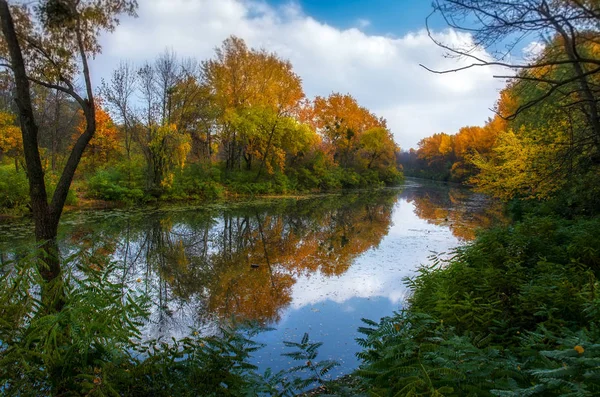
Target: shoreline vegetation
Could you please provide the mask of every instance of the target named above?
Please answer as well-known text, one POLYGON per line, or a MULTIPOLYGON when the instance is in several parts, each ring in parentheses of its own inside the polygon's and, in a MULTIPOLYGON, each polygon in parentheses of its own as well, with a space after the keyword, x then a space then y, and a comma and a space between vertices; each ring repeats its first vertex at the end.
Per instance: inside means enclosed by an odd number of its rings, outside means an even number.
MULTIPOLYGON (((136 200, 126 199, 104 199, 96 197, 86 197, 85 191, 70 194, 70 198, 64 208, 65 212, 89 210, 116 209, 125 209, 139 206, 150 207, 156 205, 165 206, 214 204, 220 203, 268 199, 297 199, 312 198, 320 196, 342 194, 367 190, 401 187, 405 179, 400 173, 390 185, 378 180, 370 186, 367 181, 361 180, 360 175, 357 179, 359 183, 355 185, 348 185, 342 188, 341 183, 332 189, 288 190, 275 185, 270 185, 265 189, 261 183, 249 183, 236 190, 230 185, 215 182, 212 186, 213 194, 203 196, 196 194, 187 195, 183 194, 176 195, 166 194, 160 197, 145 195, 136 200)), ((23 196, 19 199, 19 204, 9 208, 0 209, 0 221, 4 220, 8 221, 21 219, 31 216, 27 196, 23 196)))

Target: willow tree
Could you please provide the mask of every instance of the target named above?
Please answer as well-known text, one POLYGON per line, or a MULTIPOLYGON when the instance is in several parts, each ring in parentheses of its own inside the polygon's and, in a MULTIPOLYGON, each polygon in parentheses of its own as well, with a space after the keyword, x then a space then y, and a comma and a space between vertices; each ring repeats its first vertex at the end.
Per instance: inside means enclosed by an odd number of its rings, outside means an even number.
POLYGON ((71 183, 83 153, 96 131, 95 104, 93 87, 88 62, 89 57, 97 55, 101 49, 98 39, 101 31, 113 31, 118 23, 118 16, 123 13, 134 16, 137 5, 137 0, 44 0, 10 5, 6 0, 0 0, 0 20, 3 36, 0 45, 0 55, 3 59, 2 66, 12 71, 15 85, 15 96, 22 133, 24 154, 30 193, 31 206, 35 225, 35 236, 45 253, 44 262, 40 266, 40 273, 47 282, 58 277, 61 271, 60 258, 56 239, 59 222, 71 183), (76 101, 81 108, 86 124, 71 150, 53 195, 49 201, 38 143, 38 126, 34 117, 30 87, 31 83, 65 93, 76 101), (78 91, 76 81, 80 76, 83 82, 84 88, 83 92, 78 91))

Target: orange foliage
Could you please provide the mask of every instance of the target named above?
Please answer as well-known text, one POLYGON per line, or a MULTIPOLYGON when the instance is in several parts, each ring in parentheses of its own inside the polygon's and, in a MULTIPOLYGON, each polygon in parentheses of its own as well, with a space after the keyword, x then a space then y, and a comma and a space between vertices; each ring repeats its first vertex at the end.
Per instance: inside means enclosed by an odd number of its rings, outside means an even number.
POLYGON ((437 225, 448 225, 453 235, 459 239, 465 241, 472 241, 476 236, 477 229, 485 229, 490 227, 496 222, 506 222, 503 213, 503 206, 499 201, 484 205, 477 205, 468 201, 466 195, 470 193, 463 189, 451 189, 447 191, 442 190, 429 192, 427 195, 414 197, 408 201, 415 205, 415 212, 419 218, 424 219, 429 223, 437 225))
MULTIPOLYGON (((95 119, 96 117, 96 131, 93 138, 88 145, 83 157, 93 165, 106 163, 120 152, 119 130, 113 122, 110 116, 100 105, 96 104, 95 119)), ((84 118, 77 127, 77 131, 73 137, 73 142, 85 131, 86 125, 84 118)))
MULTIPOLYGON (((385 119, 377 117, 367 109, 360 106, 354 98, 348 94, 344 95, 335 93, 326 98, 318 96, 314 100, 310 123, 321 135, 338 162, 346 163, 347 166, 352 160, 352 152, 358 150, 358 143, 362 134, 366 131, 373 128, 386 128, 386 123, 385 119)), ((304 116, 307 117, 306 111, 304 116)))
POLYGON ((427 160, 429 165, 431 165, 437 162, 444 161, 448 154, 452 153, 452 137, 445 133, 437 133, 429 137, 424 138, 419 142, 418 157, 427 160))

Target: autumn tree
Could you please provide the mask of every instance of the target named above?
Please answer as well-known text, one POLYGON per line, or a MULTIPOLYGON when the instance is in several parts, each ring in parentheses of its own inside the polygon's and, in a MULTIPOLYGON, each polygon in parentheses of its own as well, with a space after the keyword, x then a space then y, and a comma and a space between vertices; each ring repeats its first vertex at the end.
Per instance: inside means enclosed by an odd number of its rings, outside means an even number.
POLYGON ((476 126, 462 127, 453 138, 453 148, 455 161, 452 165, 451 172, 454 180, 463 181, 477 172, 472 162, 473 156, 485 157, 489 155, 494 147, 498 136, 504 130, 498 130, 503 126, 498 124, 499 115, 490 120, 482 127, 476 126))
POLYGON ((367 130, 361 134, 359 141, 360 148, 359 155, 367 169, 375 169, 379 168, 384 169, 395 166, 395 154, 399 149, 395 142, 391 133, 388 129, 381 127, 376 127, 367 130))
POLYGON ((2 57, 6 60, 3 65, 13 73, 16 91, 16 100, 21 127, 25 160, 30 189, 31 206, 35 222, 35 234, 47 255, 45 262, 39 269, 46 282, 55 279, 61 270, 58 247, 56 240, 58 225, 72 180, 82 155, 96 130, 94 93, 87 59, 101 52, 98 37, 101 30, 112 31, 118 22, 117 16, 123 13, 134 15, 137 4, 135 0, 101 0, 97 1, 53 0, 38 1, 33 4, 21 4, 10 7, 6 0, 0 0, 0 20, 3 36, 1 45, 2 57), (30 87, 30 82, 65 93, 77 102, 84 114, 86 122, 85 131, 79 136, 70 153, 50 202, 48 200, 38 142, 38 126, 34 117, 30 87), (84 94, 77 91, 75 80, 80 74, 85 88, 84 94))
MULTIPOLYGON (((95 167, 99 164, 105 164, 114 159, 120 153, 119 142, 119 133, 117 128, 110 116, 97 102, 96 104, 95 115, 96 127, 96 131, 93 137, 88 144, 83 158, 91 167, 95 167)), ((86 127, 84 120, 77 127, 74 140, 83 133, 86 127)))
POLYGON ((182 67, 183 73, 181 78, 173 88, 171 99, 172 114, 171 119, 182 133, 190 136, 192 157, 196 160, 211 163, 213 155, 217 152, 218 140, 216 136, 217 122, 219 111, 214 99, 214 95, 209 86, 202 81, 201 72, 198 63, 194 60, 187 60, 182 67))
POLYGON ((335 161, 343 167, 347 167, 354 164, 354 157, 359 149, 360 136, 366 131, 373 128, 386 128, 386 121, 376 116, 367 109, 359 105, 357 101, 349 94, 344 95, 335 93, 326 98, 316 96, 314 103, 313 123, 317 130, 323 137, 324 141, 333 153, 335 161))
POLYGON ((452 160, 451 156, 453 153, 453 138, 451 135, 444 133, 436 133, 429 137, 423 138, 418 144, 418 157, 427 160, 429 166, 435 167, 433 166, 442 167, 447 162, 452 160))
POLYGON ((560 172, 560 167, 556 160, 557 149, 555 144, 551 145, 541 144, 522 133, 518 134, 510 130, 499 135, 497 146, 493 147, 494 156, 486 157, 476 154, 472 159, 473 164, 478 168, 478 173, 469 180, 477 186, 477 190, 506 200, 514 197, 542 199, 546 198, 563 186, 566 180, 560 172))
POLYGON ((175 53, 167 50, 155 59, 154 63, 147 62, 137 71, 137 92, 141 100, 141 105, 135 113, 135 122, 134 136, 146 160, 148 172, 148 190, 155 195, 160 195, 171 185, 173 177, 172 171, 175 166, 183 166, 190 148, 189 137, 180 131, 172 119, 172 99, 176 87, 182 77, 182 68, 175 53))
POLYGON ((574 151, 586 151, 589 159, 596 164, 600 162, 600 111, 598 107, 598 78, 600 70, 600 54, 597 50, 600 5, 597 1, 545 0, 509 0, 500 2, 489 0, 435 0, 434 9, 452 28, 469 33, 472 39, 471 43, 456 45, 435 41, 452 55, 465 58, 471 61, 469 65, 452 70, 434 71, 438 73, 446 73, 470 68, 490 65, 507 68, 507 73, 496 77, 511 80, 511 90, 520 100, 517 107, 505 113, 500 110, 503 117, 512 120, 531 109, 539 114, 543 105, 551 104, 562 109, 574 121, 580 120, 576 127, 577 137, 572 146, 574 151), (543 46, 543 50, 521 62, 510 62, 508 55, 513 50, 535 41, 543 46), (507 42, 509 51, 499 50, 499 44, 507 42), (480 49, 487 49, 492 58, 482 54, 480 49))
POLYGON ((103 80, 101 87, 101 93, 108 109, 114 118, 120 125, 120 127, 123 132, 125 152, 129 161, 131 160, 133 137, 135 118, 133 107, 134 95, 136 92, 137 76, 133 64, 121 61, 118 67, 112 73, 111 78, 108 82, 103 80))
POLYGON ((217 107, 220 127, 221 143, 225 151, 226 169, 240 168, 243 160, 247 168, 251 168, 253 159, 258 155, 260 161, 258 176, 273 153, 274 136, 278 133, 278 126, 281 120, 295 115, 304 96, 299 76, 295 74, 289 61, 282 60, 276 54, 249 48, 242 39, 232 36, 224 41, 221 47, 216 49, 216 57, 202 63, 203 75, 203 82, 214 94, 214 100, 217 107), (245 117, 262 113, 265 118, 245 117))
POLYGON ((5 112, 0 112, 0 155, 11 157, 14 161, 16 171, 19 171, 19 165, 22 161, 23 152, 22 135, 20 128, 15 125, 15 117, 13 114, 5 112))

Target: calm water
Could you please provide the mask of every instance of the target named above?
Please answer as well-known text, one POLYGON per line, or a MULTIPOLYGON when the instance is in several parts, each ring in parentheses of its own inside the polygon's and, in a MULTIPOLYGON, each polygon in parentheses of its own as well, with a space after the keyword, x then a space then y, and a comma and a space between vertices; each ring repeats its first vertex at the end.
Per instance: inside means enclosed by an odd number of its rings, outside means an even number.
MULTIPOLYGON (((262 370, 270 367, 276 370, 289 367, 289 359, 281 356, 284 340, 298 341, 306 331, 312 340, 324 342, 319 359, 334 358, 342 364, 333 375, 347 373, 359 364, 353 354, 359 349, 354 341, 362 318, 377 320, 401 308, 408 292, 402 279, 413 274, 418 265, 426 263, 432 254, 446 253, 473 238, 476 228, 489 226, 499 215, 498 207, 483 197, 460 187, 409 179, 402 188, 373 192, 360 192, 295 200, 284 199, 226 205, 131 211, 91 211, 66 214, 60 234, 62 254, 84 247, 93 248, 124 263, 123 279, 142 286, 154 304, 151 320, 145 330, 146 337, 189 335, 193 331, 209 333, 233 321, 252 320, 276 330, 258 334, 256 340, 267 345, 253 359, 262 370)), ((31 224, 23 223, 0 224, 0 257, 4 260, 25 254, 31 237, 31 224)))

